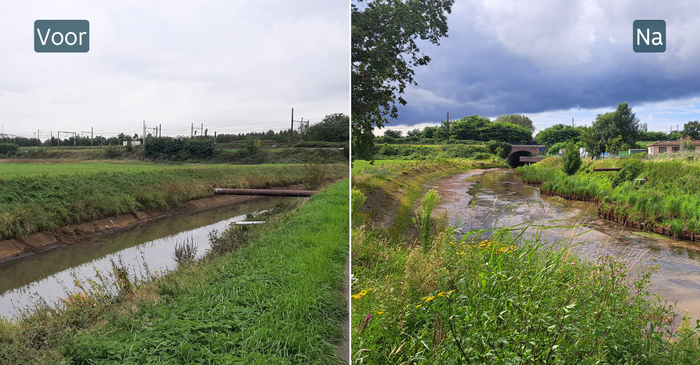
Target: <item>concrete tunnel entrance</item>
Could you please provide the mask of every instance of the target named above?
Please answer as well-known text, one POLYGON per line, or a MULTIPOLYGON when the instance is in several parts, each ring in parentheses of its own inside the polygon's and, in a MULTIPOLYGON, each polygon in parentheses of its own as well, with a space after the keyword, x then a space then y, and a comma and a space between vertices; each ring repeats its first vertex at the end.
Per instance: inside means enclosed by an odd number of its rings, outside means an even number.
POLYGON ((514 151, 516 152, 511 152, 507 157, 506 159, 510 166, 514 168, 517 167, 522 166, 527 164, 528 163, 521 162, 520 159, 521 156, 536 156, 532 153, 527 151, 514 151))

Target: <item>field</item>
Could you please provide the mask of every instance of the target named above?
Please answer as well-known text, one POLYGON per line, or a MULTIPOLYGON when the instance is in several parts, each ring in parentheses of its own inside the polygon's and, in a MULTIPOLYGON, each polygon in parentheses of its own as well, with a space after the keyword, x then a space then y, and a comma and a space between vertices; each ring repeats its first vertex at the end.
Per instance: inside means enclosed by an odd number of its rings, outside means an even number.
POLYGON ((231 166, 207 164, 168 165, 143 162, 97 161, 82 161, 40 160, 3 160, 0 164, 0 177, 7 178, 18 176, 52 175, 73 174, 109 173, 120 172, 126 173, 131 172, 146 172, 166 170, 207 168, 232 168, 231 166))
POLYGON ((232 229, 215 238, 211 246, 237 248, 228 253, 215 253, 194 264, 186 264, 163 276, 153 273, 149 280, 141 283, 115 268, 115 274, 97 272, 95 281, 84 283, 84 291, 67 294, 66 307, 61 309, 39 306, 15 323, 0 318, 0 364, 144 364, 148 363, 267 364, 341 364, 336 345, 342 336, 342 324, 349 314, 342 292, 344 269, 348 254, 348 179, 330 187, 311 198, 308 203, 245 235, 232 229), (113 277, 116 281, 106 281, 118 289, 115 295, 106 295, 101 275, 113 277))
POLYGON ((349 167, 345 164, 311 165, 245 165, 241 166, 221 165, 157 165, 146 163, 76 163, 54 164, 6 164, 0 164, 2 179, 0 186, 0 238, 24 237, 30 234, 141 210, 168 210, 176 208, 188 200, 212 196, 214 187, 243 188, 265 188, 298 184, 311 184, 320 178, 333 179, 347 177, 349 167))

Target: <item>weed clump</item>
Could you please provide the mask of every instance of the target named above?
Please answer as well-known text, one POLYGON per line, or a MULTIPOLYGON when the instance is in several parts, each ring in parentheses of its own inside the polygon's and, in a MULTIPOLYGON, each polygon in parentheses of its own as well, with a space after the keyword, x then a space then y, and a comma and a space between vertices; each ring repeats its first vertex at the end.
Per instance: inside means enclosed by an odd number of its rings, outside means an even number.
POLYGON ((237 225, 231 227, 220 234, 215 230, 209 233, 209 240, 210 244, 209 255, 220 256, 238 249, 248 243, 250 238, 250 231, 253 227, 241 225, 237 225))
POLYGON ((431 231, 432 226, 431 221, 432 212, 439 202, 440 201, 440 197, 436 190, 432 189, 425 194, 425 195, 422 199, 417 214, 413 218, 413 225, 418 229, 421 245, 426 249, 428 249, 430 245, 431 231))
POLYGON ((180 242, 176 242, 174 249, 173 258, 179 266, 182 265, 189 265, 195 262, 198 246, 194 240, 195 239, 190 238, 180 242))

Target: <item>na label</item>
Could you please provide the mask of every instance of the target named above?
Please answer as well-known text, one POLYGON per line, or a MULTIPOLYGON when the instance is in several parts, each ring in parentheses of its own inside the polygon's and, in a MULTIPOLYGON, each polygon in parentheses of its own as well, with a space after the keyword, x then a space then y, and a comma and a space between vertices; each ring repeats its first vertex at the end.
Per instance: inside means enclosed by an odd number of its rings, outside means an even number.
POLYGON ((87 20, 36 20, 34 23, 34 51, 39 53, 52 52, 85 53, 89 51, 89 42, 90 38, 89 23, 87 20))
POLYGON ((654 52, 659 53, 665 52, 666 48, 666 24, 664 20, 635 20, 633 23, 633 52, 646 53, 654 52))

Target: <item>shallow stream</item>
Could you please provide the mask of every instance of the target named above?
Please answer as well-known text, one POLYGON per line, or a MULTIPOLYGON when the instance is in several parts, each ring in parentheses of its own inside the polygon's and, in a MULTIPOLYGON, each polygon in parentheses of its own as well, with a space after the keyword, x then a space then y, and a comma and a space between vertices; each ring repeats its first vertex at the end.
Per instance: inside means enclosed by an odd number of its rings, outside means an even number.
MULTIPOLYGON (((675 240, 663 236, 647 233, 598 218, 595 203, 568 201, 558 197, 540 196, 538 188, 526 186, 512 170, 500 170, 472 171, 457 175, 433 185, 440 193, 441 201, 434 214, 445 212, 452 225, 458 224, 461 232, 513 225, 530 226, 524 233, 528 237, 538 235, 551 243, 576 245, 574 249, 581 258, 591 259, 592 255, 609 254, 623 259, 631 267, 658 265, 658 271, 653 277, 652 290, 661 293, 669 302, 680 301, 675 308, 677 313, 689 312, 693 326, 696 319, 700 319, 700 244, 675 240)), ((484 232, 485 237, 491 232, 484 232)))
POLYGON ((136 276, 145 276, 147 269, 152 275, 156 271, 162 272, 177 266, 173 256, 175 243, 191 240, 198 245, 197 257, 201 257, 209 247, 208 235, 213 230, 224 231, 231 222, 244 220, 246 214, 266 210, 283 201, 297 200, 302 198, 262 197, 254 198, 241 198, 240 202, 203 211, 179 213, 138 224, 132 227, 105 234, 87 242, 57 248, 20 259, 0 264, 0 315, 6 317, 16 316, 18 311, 26 308, 39 298, 51 303, 66 297, 66 290, 75 291, 74 276, 83 280, 87 278, 95 279, 96 268, 104 274, 112 271, 111 259, 117 263, 120 259, 129 268, 129 272, 136 276))

